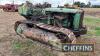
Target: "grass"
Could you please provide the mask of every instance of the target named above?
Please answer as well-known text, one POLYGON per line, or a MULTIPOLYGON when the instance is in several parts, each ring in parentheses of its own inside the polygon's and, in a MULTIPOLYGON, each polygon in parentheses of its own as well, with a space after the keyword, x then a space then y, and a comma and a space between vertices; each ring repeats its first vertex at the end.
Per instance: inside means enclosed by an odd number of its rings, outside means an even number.
POLYGON ((95 31, 96 35, 100 36, 100 27, 95 27, 95 28, 96 33, 95 31))
POLYGON ((53 53, 49 50, 48 51, 47 47, 44 47, 41 43, 33 41, 29 39, 28 40, 14 41, 12 47, 13 47, 13 51, 14 55, 25 56, 57 56, 57 55, 53 53))
POLYGON ((100 18, 96 18, 87 16, 86 18, 85 16, 84 23, 87 27, 88 30, 87 35, 96 36, 100 36, 100 18))

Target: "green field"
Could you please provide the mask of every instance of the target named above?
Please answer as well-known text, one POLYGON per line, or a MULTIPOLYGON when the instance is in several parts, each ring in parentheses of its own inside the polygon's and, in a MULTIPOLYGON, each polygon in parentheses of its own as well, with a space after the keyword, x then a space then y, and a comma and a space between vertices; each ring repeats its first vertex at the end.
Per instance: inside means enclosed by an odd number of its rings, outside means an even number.
POLYGON ((88 30, 87 35, 91 36, 89 37, 96 36, 100 36, 100 18, 93 17, 89 16, 86 16, 84 20, 84 24, 86 25, 88 30))

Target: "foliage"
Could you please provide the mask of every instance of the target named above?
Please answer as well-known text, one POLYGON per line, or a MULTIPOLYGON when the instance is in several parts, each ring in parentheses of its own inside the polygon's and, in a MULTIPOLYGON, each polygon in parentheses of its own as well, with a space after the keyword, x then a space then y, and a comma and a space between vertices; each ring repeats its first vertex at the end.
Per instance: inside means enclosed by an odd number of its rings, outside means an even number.
POLYGON ((100 8, 100 5, 91 5, 91 2, 88 2, 88 4, 86 4, 82 2, 78 2, 80 1, 76 2, 75 1, 74 5, 78 5, 78 7, 85 8, 91 8, 89 7, 96 8, 100 8))
POLYGON ((100 8, 100 5, 92 5, 93 8, 100 8))
POLYGON ((79 8, 81 4, 81 2, 77 1, 79 2, 75 2, 74 5, 78 5, 79 8))

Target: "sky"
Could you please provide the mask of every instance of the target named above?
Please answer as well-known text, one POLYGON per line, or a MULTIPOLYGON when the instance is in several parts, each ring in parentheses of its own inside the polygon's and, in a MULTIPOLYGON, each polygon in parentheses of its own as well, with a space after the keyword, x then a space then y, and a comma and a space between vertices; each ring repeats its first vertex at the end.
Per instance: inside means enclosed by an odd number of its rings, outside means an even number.
MULTIPOLYGON (((72 3, 73 0, 29 0, 30 1, 34 4, 39 3, 48 2, 52 4, 52 6, 57 7, 55 6, 62 5, 63 5, 67 3, 69 4, 73 4, 73 1, 72 3)), ((86 3, 86 5, 89 1, 94 5, 100 5, 100 0, 75 0, 74 1, 78 1, 86 3)), ((3 5, 7 3, 12 3, 14 1, 12 0, 0 0, 0 4, 4 4, 3 5)), ((16 5, 17 4, 25 3, 25 1, 28 1, 26 0, 14 0, 16 5)))

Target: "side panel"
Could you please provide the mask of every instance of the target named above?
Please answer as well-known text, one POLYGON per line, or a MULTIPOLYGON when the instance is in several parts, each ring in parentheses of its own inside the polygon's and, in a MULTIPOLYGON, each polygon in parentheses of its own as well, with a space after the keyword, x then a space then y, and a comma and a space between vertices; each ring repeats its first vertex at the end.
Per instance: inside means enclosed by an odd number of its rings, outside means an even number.
POLYGON ((78 30, 79 29, 80 21, 80 13, 76 13, 78 14, 75 14, 73 23, 74 27, 74 30, 78 30))
POLYGON ((84 10, 81 14, 80 21, 80 28, 84 27, 83 26, 83 22, 84 14, 84 10))
POLYGON ((27 15, 27 7, 24 6, 26 5, 23 5, 18 8, 18 13, 22 15, 27 15))
POLYGON ((19 7, 18 10, 19 14, 26 16, 28 15, 32 15, 33 13, 33 8, 29 7, 25 6, 27 5, 23 5, 19 7))

